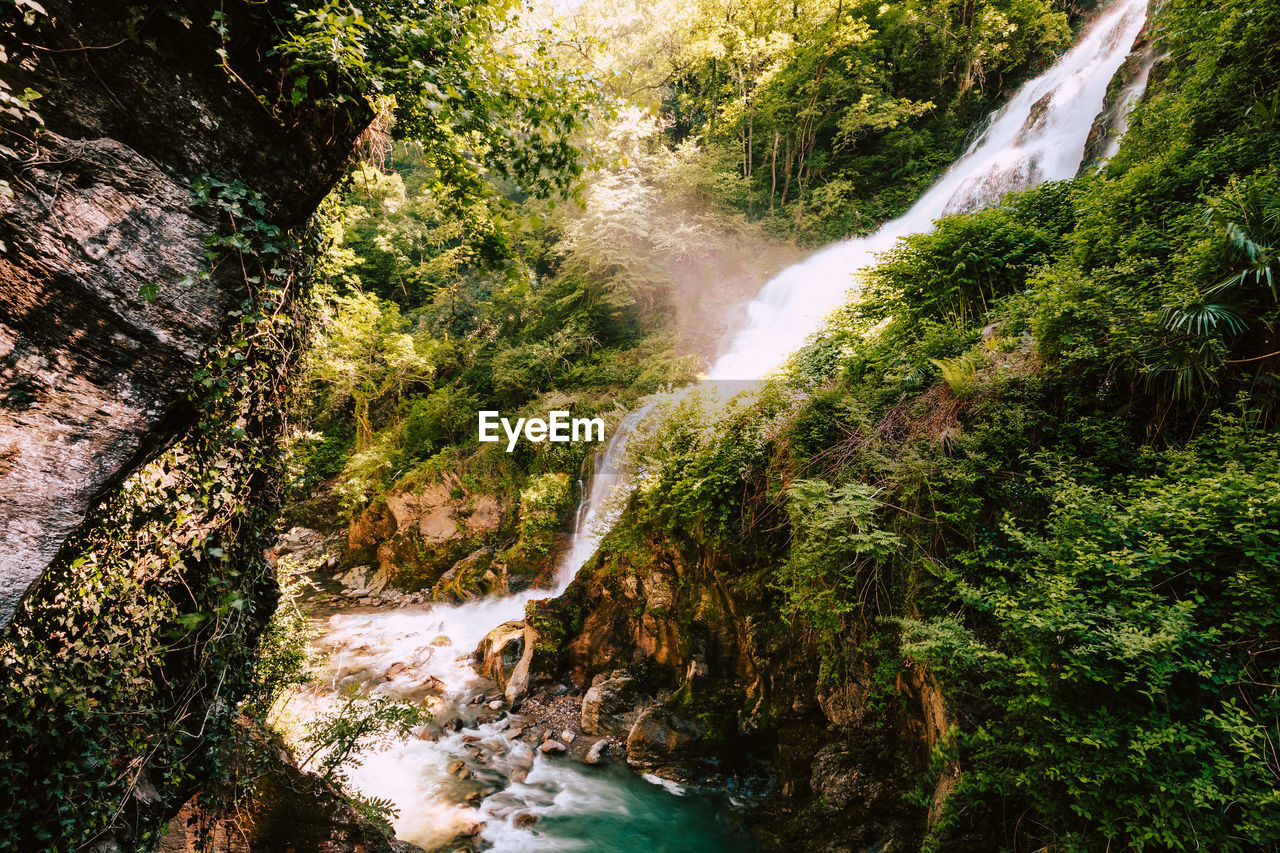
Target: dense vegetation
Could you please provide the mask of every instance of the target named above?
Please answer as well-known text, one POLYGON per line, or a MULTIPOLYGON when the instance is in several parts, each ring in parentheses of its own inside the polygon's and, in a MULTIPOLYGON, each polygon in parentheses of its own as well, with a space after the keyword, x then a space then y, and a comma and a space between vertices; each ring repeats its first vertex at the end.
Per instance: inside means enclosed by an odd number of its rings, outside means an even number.
MULTIPOLYGON (((506 180, 494 180, 459 208, 437 183, 416 142, 383 150, 330 199, 327 210, 333 244, 319 306, 322 339, 312 354, 310 431, 300 446, 302 488, 328 482, 341 501, 296 516, 313 524, 346 519, 397 491, 456 475, 468 492, 498 493, 514 508, 528 477, 578 472, 585 447, 522 444, 516 454, 474 443, 475 411, 488 408, 530 417, 557 407, 614 420, 643 394, 690 381, 738 320, 732 310, 797 253, 790 246, 866 229, 904 207, 955 155, 976 119, 1070 41, 1070 24, 1089 7, 1048 3, 908 3, 861 6, 822 3, 583 3, 553 26, 566 61, 589 67, 600 84, 596 119, 574 138, 594 163, 577 188, 577 205, 539 201, 506 180), (782 145, 766 187, 764 137, 782 145)), ((508 556, 526 564, 540 555, 515 551, 508 556)), ((504 528, 513 536, 519 520, 508 513, 504 528)))
MULTIPOLYGON (((313 269, 323 253, 322 225, 289 233, 273 222, 273 202, 235 175, 190 175, 192 207, 207 209, 220 227, 208 239, 204 277, 232 278, 238 298, 221 339, 208 350, 176 419, 188 425, 174 448, 151 448, 156 458, 105 500, 31 593, 0 641, 0 847, 17 850, 152 849, 165 819, 196 790, 211 792, 232 773, 239 712, 259 716, 298 672, 292 641, 276 655, 255 656, 255 646, 275 608, 279 590, 271 547, 286 480, 286 444, 296 406, 296 377, 311 323, 306 309, 313 269)), ((566 190, 580 167, 570 135, 578 125, 584 88, 536 56, 492 47, 511 22, 504 4, 366 4, 323 3, 135 5, 119 23, 120 38, 162 56, 200 56, 232 86, 247 86, 278 122, 294 122, 310 106, 340 101, 366 103, 414 130, 430 180, 464 197, 490 172, 546 195, 566 190), (546 131, 528 141, 522 129, 540 121, 546 131)), ((41 158, 37 92, 27 89, 17 110, 6 88, 5 171, 20 157, 41 158)), ((44 28, 58 27, 37 2, 22 2, 1 8, 5 57, 43 49, 44 28)), ((139 296, 154 302, 162 287, 182 288, 187 281, 146 286, 139 296)), ((267 651, 279 645, 269 632, 267 651)))
MULTIPOLYGON (((638 496, 632 519, 698 553, 732 553, 740 584, 772 584, 784 615, 815 633, 826 678, 837 683, 870 657, 882 671, 924 662, 949 695, 956 727, 936 767, 958 760, 961 780, 933 837, 942 848, 1270 850, 1280 832, 1276 761, 1280 554, 1280 451, 1277 444, 1276 230, 1280 209, 1274 112, 1280 8, 1174 0, 1156 18, 1172 60, 1104 173, 1023 193, 997 209, 945 219, 934 233, 906 239, 866 276, 866 290, 772 384, 726 411, 693 397, 641 452, 650 475, 638 496)), ((880 685, 884 702, 896 702, 892 681, 880 685)))

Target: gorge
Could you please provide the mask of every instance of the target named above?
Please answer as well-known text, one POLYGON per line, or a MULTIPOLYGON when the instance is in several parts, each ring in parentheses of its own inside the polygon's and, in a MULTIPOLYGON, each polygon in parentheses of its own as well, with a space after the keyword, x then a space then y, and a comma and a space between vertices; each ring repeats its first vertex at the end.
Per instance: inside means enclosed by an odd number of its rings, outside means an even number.
POLYGON ((631 851, 1276 851, 1280 830, 1280 442, 1280 4, 1271 0, 607 0, 392 3, 368 0, 71 3, 12 0, 0 16, 0 850, 165 853, 631 851))

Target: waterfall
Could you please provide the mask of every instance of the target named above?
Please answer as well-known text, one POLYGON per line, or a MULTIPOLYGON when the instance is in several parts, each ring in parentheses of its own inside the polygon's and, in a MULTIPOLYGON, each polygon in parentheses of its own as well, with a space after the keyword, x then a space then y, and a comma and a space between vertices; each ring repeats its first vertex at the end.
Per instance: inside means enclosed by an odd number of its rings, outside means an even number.
POLYGON ((1102 111, 1109 83, 1125 59, 1145 23, 1147 0, 1119 0, 1095 21, 1080 42, 1046 73, 1028 83, 991 120, 962 157, 904 214, 867 237, 839 242, 776 275, 748 306, 746 324, 708 373, 711 380, 756 380, 778 367, 815 332, 828 314, 847 300, 855 272, 874 264, 876 255, 890 248, 900 237, 931 230, 935 220, 945 215, 970 211, 998 201, 1004 194, 1046 181, 1072 178, 1079 169, 1093 120, 1102 111))
MULTIPOLYGON (((996 203, 1006 192, 1077 174, 1093 119, 1102 111, 1106 90, 1145 23, 1147 0, 1117 0, 1054 67, 1028 84, 991 118, 966 152, 907 213, 867 237, 843 241, 818 252, 774 277, 748 306, 746 323, 707 375, 717 382, 759 379, 784 363, 848 297, 855 275, 902 236, 930 230, 936 218, 996 203)), ((398 836, 430 848, 449 842, 458 832, 476 832, 499 853, 540 850, 652 850, 659 837, 685 837, 688 849, 719 850, 743 845, 724 830, 709 831, 715 813, 691 808, 687 801, 621 773, 589 773, 572 761, 547 761, 511 736, 506 719, 429 739, 411 740, 371 754, 349 776, 364 795, 391 799, 401 812, 396 824, 398 836), (465 788, 456 770, 465 764, 470 778, 492 788, 488 795, 465 788), (517 826, 521 814, 539 819, 536 835, 517 826)), ((338 613, 329 619, 320 648, 330 653, 331 689, 351 684, 374 685, 373 692, 428 700, 439 718, 475 719, 474 700, 486 687, 467 656, 491 628, 522 617, 528 601, 564 592, 617 518, 628 481, 624 463, 628 442, 654 406, 652 402, 624 418, 596 463, 569 550, 557 568, 554 588, 468 603, 372 613, 338 613)), ((325 693, 304 714, 325 708, 325 693)))

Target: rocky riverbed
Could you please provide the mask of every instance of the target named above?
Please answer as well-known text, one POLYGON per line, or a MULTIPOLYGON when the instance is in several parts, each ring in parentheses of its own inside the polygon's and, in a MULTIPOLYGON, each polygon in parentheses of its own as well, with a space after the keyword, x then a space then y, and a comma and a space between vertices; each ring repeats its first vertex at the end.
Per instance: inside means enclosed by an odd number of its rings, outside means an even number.
POLYGON ((556 682, 543 673, 515 684, 512 679, 526 655, 525 604, 545 591, 481 598, 459 604, 429 601, 427 594, 397 592, 372 569, 341 569, 342 540, 295 528, 282 538, 279 552, 311 567, 311 606, 317 634, 312 645, 322 661, 316 682, 296 691, 283 713, 298 732, 352 693, 421 702, 432 715, 408 740, 389 740, 363 753, 350 773, 350 787, 366 796, 389 799, 399 811, 395 824, 398 836, 433 851, 599 849, 652 849, 642 838, 667 828, 668 817, 689 823, 666 848, 697 853, 750 844, 734 815, 747 798, 693 784, 695 777, 653 764, 655 755, 667 764, 682 735, 661 707, 666 694, 646 695, 639 680, 624 669, 598 675, 589 685, 556 682), (613 846, 602 846, 601 837, 614 837, 613 846))

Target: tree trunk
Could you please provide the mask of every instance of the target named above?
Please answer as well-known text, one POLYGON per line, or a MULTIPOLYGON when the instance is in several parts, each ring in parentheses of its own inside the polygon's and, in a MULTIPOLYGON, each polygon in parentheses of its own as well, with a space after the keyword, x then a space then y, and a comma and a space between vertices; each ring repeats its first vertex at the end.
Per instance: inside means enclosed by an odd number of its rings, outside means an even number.
POLYGON ((773 215, 777 180, 777 159, 780 131, 776 128, 772 147, 771 166, 770 214, 773 215))

